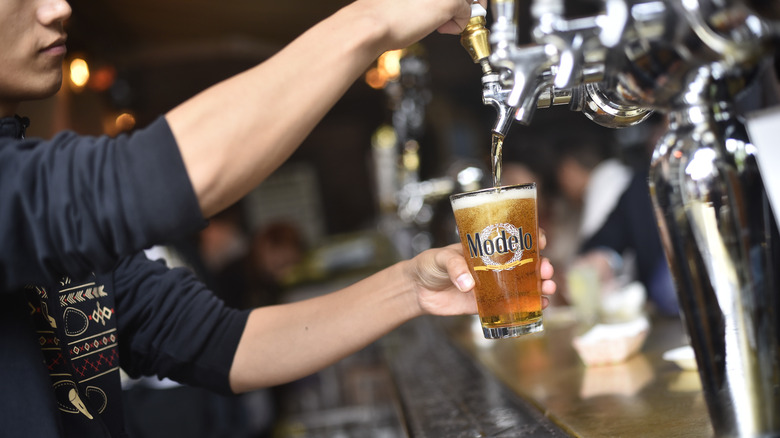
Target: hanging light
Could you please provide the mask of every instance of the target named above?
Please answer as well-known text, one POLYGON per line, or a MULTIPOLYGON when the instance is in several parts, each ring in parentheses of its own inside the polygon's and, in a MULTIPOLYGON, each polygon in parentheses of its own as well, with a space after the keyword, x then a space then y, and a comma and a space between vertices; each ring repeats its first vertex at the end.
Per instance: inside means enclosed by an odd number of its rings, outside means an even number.
POLYGON ((88 82, 90 75, 88 63, 84 59, 80 58, 75 58, 71 60, 69 68, 69 75, 70 81, 74 87, 74 88, 79 89, 83 88, 88 82))

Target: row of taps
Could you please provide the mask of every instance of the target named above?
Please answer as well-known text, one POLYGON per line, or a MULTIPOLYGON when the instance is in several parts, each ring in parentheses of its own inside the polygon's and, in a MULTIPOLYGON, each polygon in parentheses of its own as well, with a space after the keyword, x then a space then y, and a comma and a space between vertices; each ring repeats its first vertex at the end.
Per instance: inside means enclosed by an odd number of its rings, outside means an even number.
POLYGON ((517 4, 513 0, 496 0, 491 2, 493 18, 489 32, 486 27, 486 11, 476 0, 472 6, 472 18, 462 34, 461 42, 476 63, 482 67, 483 103, 494 107, 498 113, 493 132, 505 137, 514 121, 528 126, 536 109, 567 104, 600 125, 612 128, 626 127, 642 122, 655 110, 668 110, 676 106, 700 67, 716 69, 715 73, 742 78, 756 70, 772 51, 773 42, 780 34, 780 22, 775 17, 759 15, 748 3, 737 0, 669 0, 659 1, 604 0, 592 16, 568 17, 564 0, 533 0, 530 9, 533 25, 530 44, 518 44, 517 4))

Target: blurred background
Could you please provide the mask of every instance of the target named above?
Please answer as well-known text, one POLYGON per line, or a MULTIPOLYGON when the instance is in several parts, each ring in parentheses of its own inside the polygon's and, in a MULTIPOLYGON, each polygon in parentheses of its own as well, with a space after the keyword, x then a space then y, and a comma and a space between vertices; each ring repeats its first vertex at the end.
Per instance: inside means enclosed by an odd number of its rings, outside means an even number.
MULTIPOLYGON (((430 247, 457 241, 447 194, 489 184, 491 129, 496 117, 493 108, 482 105, 480 71, 454 36, 434 33, 409 50, 387 55, 368 68, 320 123, 287 163, 238 205, 213 219, 203 233, 155 252, 173 265, 189 265, 228 303, 240 308, 274 303, 322 293, 430 247)), ((142 127, 201 90, 266 60, 304 31, 349 2, 345 0, 288 0, 274 3, 243 0, 114 0, 107 2, 69 0, 74 12, 68 26, 68 51, 63 89, 51 99, 25 104, 19 111, 33 120, 27 135, 46 138, 66 128, 87 135, 122 135, 142 127)), ((568 305, 566 273, 582 244, 580 229, 584 189, 594 168, 612 158, 641 176, 646 169, 660 118, 620 131, 605 129, 562 107, 537 111, 531 126, 513 125, 504 144, 504 183, 538 182, 540 223, 547 232, 549 244, 544 254, 554 262, 560 293, 555 296, 555 305, 568 305)), ((350 371, 323 373, 311 380, 236 400, 212 397, 192 389, 150 381, 138 383, 129 394, 131 437, 158 436, 173 426, 173 436, 216 436, 215 429, 232 436, 270 436, 269 425, 284 414, 324 410, 322 386, 344 394, 350 371), (171 416, 170 405, 186 406, 189 412, 171 416)), ((377 395, 387 390, 386 376, 370 351, 368 360, 360 355, 343 365, 378 386, 377 395)), ((358 387, 353 398, 364 405, 372 403, 358 387)), ((344 406, 344 395, 335 403, 344 406)))

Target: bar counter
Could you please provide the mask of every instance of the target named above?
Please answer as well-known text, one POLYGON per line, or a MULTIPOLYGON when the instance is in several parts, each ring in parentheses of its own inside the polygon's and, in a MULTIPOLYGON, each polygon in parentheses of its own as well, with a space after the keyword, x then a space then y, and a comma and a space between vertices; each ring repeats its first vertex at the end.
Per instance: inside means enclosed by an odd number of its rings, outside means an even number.
POLYGON ((412 437, 610 437, 712 437, 713 433, 697 373, 683 370, 662 358, 664 351, 687 344, 681 322, 678 318, 653 318, 648 336, 640 352, 619 365, 585 367, 572 345, 572 337, 583 329, 546 309, 544 332, 508 340, 484 340, 474 317, 425 317, 409 322, 361 352, 310 379, 308 387, 302 386, 288 394, 301 405, 287 413, 277 436, 412 437), (309 402, 300 402, 302 396, 308 397, 309 402))

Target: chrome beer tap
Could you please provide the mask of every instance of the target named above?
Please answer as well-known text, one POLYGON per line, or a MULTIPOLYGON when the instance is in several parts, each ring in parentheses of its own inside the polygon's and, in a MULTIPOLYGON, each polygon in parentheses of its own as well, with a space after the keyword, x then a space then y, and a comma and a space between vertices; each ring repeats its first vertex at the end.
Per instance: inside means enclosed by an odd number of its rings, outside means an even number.
POLYGON ((533 44, 517 46, 514 0, 496 0, 491 4, 494 17, 490 35, 491 53, 488 60, 493 70, 502 71, 502 106, 515 109, 514 120, 528 125, 536 108, 566 104, 602 126, 618 128, 640 123, 656 110, 668 115, 668 130, 656 147, 650 169, 650 189, 667 258, 675 280, 682 317, 695 352, 703 389, 716 437, 759 437, 780 436, 780 236, 776 212, 772 212, 758 164, 760 158, 744 124, 744 106, 738 105, 769 71, 774 78, 773 57, 780 39, 780 14, 776 2, 731 0, 604 0, 600 12, 585 17, 565 18, 563 1, 535 0, 532 4, 533 44))
POLYGON ((699 372, 712 423, 717 437, 756 437, 780 435, 780 309, 780 277, 777 271, 780 266, 780 242, 775 221, 767 204, 767 194, 758 169, 756 152, 739 117, 734 111, 729 85, 714 77, 709 67, 701 67, 684 92, 685 104, 669 112, 670 129, 656 147, 651 168, 650 186, 670 267, 677 284, 680 305, 690 341, 696 353, 699 372))
POLYGON ((567 104, 574 110, 583 112, 588 118, 604 126, 617 128, 633 125, 646 119, 653 111, 649 108, 638 106, 636 102, 615 101, 604 95, 599 84, 605 77, 606 61, 610 51, 620 43, 631 18, 625 0, 609 0, 605 2, 605 12, 594 16, 568 19, 563 16, 563 2, 556 0, 538 0, 533 3, 531 12, 537 24, 532 33, 535 44, 516 46, 516 29, 514 1, 500 0, 492 3, 496 19, 491 28, 491 42, 493 51, 490 58, 490 63, 513 73, 512 89, 507 99, 507 106, 516 107, 515 120, 523 124, 530 124, 536 108, 567 104))
POLYGON ((482 85, 482 99, 484 104, 492 106, 497 111, 497 119, 491 131, 505 138, 514 119, 515 108, 507 104, 511 88, 503 85, 507 79, 508 71, 501 72, 493 67, 488 60, 490 53, 489 33, 485 26, 487 11, 475 0, 472 4, 472 11, 471 18, 461 35, 461 44, 470 55, 473 61, 480 65, 483 74, 481 79, 482 85))

